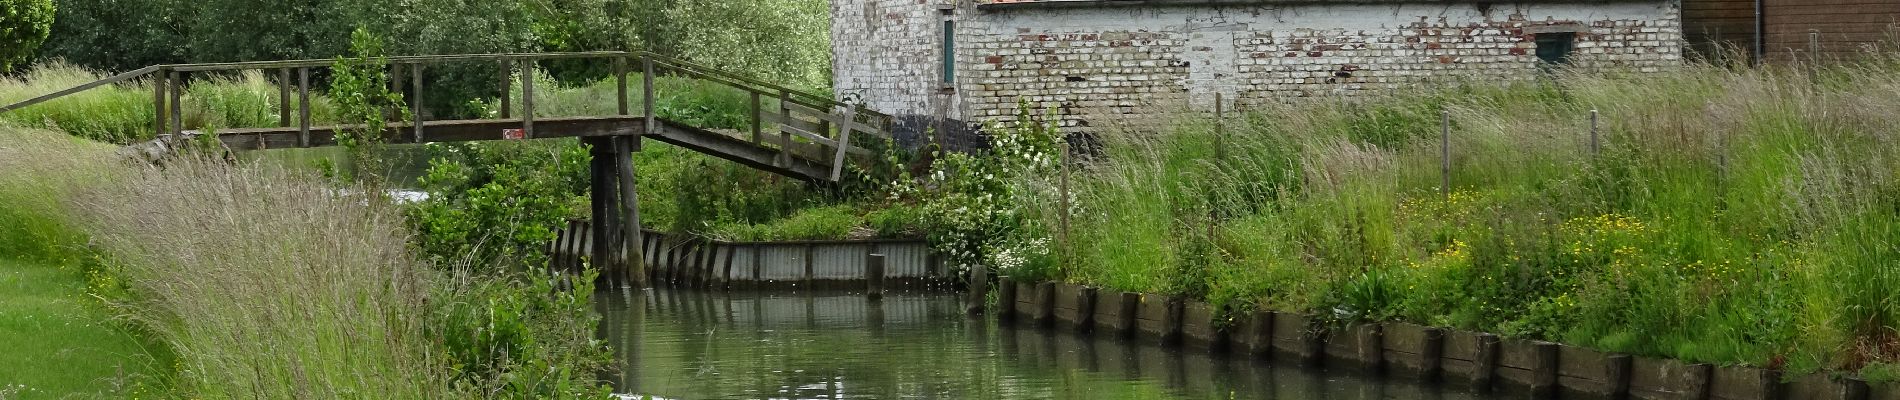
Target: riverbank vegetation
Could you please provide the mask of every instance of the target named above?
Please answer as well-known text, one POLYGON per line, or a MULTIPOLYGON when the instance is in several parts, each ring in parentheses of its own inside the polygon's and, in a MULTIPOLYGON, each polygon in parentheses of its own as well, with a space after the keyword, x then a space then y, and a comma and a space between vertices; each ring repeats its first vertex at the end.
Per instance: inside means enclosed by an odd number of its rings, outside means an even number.
POLYGON ((592 374, 604 366, 600 347, 593 339, 588 290, 555 291, 548 280, 485 271, 487 262, 467 258, 431 263, 412 252, 412 235, 395 204, 315 174, 254 165, 235 165, 187 156, 168 160, 161 168, 121 163, 109 146, 66 144, 82 141, 51 131, 11 128, 0 137, 0 176, 8 204, 39 205, 8 209, 22 218, 6 219, 8 254, 63 254, 49 263, 86 271, 85 293, 103 300, 122 329, 144 332, 177 360, 154 369, 165 392, 204 397, 295 397, 319 392, 341 397, 371 393, 383 398, 604 396, 592 374))
MULTIPOLYGON (((1196 296, 1238 312, 1258 308, 1314 313, 1335 320, 1399 320, 1545 339, 1627 353, 1805 371, 1846 369, 1876 380, 1895 379, 1900 346, 1900 277, 1892 265, 1900 254, 1900 150, 1893 142, 1900 89, 1894 58, 1879 58, 1835 67, 1754 69, 1696 65, 1656 74, 1571 71, 1510 84, 1469 83, 1373 99, 1269 105, 1217 123, 1207 116, 1187 115, 1161 133, 1118 131, 1104 134, 1098 161, 1079 164, 1067 256, 1017 269, 991 258, 1007 274, 1030 279, 1054 278, 1123 290, 1196 296), (1441 158, 1441 111, 1450 113, 1449 162, 1441 158), (1592 110, 1601 111, 1600 142, 1590 141, 1592 110), (1449 163, 1450 192, 1441 192, 1441 168, 1449 163)), ((1046 213, 1043 226, 1056 226, 1058 213, 1046 213)))

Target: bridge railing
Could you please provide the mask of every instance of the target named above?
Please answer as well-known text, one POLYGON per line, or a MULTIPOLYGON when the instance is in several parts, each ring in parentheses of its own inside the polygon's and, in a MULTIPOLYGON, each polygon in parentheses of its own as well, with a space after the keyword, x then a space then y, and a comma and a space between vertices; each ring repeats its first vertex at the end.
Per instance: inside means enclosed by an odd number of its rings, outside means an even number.
MULTIPOLYGON (((712 82, 743 91, 749 98, 747 131, 737 133, 740 139, 762 147, 776 147, 787 158, 800 146, 821 146, 830 160, 817 160, 833 165, 835 180, 847 154, 868 155, 868 151, 853 145, 852 135, 888 138, 893 117, 869 109, 696 63, 647 52, 605 52, 527 53, 396 56, 386 58, 392 90, 405 92, 414 122, 390 122, 384 128, 411 127, 417 141, 425 141, 424 76, 428 66, 457 63, 495 63, 500 71, 500 119, 519 119, 521 138, 534 138, 536 88, 534 73, 541 61, 564 60, 604 60, 612 62, 617 91, 617 115, 596 117, 634 117, 630 79, 636 70, 641 76, 639 117, 644 117, 648 133, 659 130, 656 79, 668 75, 712 82), (519 105, 514 104, 514 85, 520 85, 519 105)), ((312 71, 330 68, 337 62, 329 59, 159 65, 146 67, 1 107, 0 114, 96 88, 139 79, 148 79, 153 86, 154 135, 178 135, 186 132, 183 98, 191 75, 252 71, 275 72, 278 89, 278 128, 297 128, 299 146, 312 147, 311 86, 312 71)))

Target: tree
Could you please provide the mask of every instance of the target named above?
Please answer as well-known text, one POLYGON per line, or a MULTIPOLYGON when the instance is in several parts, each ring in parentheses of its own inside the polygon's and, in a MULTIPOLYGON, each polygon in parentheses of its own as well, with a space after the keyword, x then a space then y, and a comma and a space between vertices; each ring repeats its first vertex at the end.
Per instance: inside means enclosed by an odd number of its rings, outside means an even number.
POLYGON ((49 36, 55 15, 55 7, 52 0, 0 0, 0 71, 11 71, 29 60, 49 36))

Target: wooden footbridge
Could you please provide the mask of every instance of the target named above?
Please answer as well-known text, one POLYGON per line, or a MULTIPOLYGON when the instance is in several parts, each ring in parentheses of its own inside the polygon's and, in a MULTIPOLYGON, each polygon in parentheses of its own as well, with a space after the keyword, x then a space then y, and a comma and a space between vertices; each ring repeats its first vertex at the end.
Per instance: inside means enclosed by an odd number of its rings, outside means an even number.
MULTIPOLYGON (((891 116, 682 60, 641 52, 576 52, 410 56, 386 58, 391 89, 404 94, 414 120, 384 125, 385 143, 417 143, 516 140, 576 137, 591 146, 592 212, 602 234, 591 235, 589 250, 605 284, 644 286, 645 273, 639 244, 643 242, 631 152, 640 151, 640 138, 649 138, 788 177, 819 184, 838 183, 848 163, 875 158, 867 143, 890 137, 891 116), (535 71, 543 62, 592 62, 610 65, 617 88, 617 112, 611 115, 577 116, 539 115, 536 109, 535 71), (670 120, 656 113, 657 77, 672 76, 714 83, 746 94, 750 99, 748 123, 739 129, 718 129, 670 120), (493 119, 427 120, 423 108, 427 73, 446 63, 464 67, 453 69, 466 74, 468 65, 491 65, 502 95, 498 115, 493 119), (628 82, 638 73, 638 87, 628 82)), ((142 68, 0 108, 0 114, 106 85, 137 80, 149 82, 153 88, 154 132, 162 143, 175 143, 204 133, 186 126, 184 97, 195 76, 209 76, 255 70, 274 75, 278 90, 276 126, 217 129, 218 140, 231 150, 258 150, 336 146, 336 132, 363 126, 319 125, 311 120, 311 77, 333 67, 335 60, 288 60, 232 63, 158 65, 142 68)))

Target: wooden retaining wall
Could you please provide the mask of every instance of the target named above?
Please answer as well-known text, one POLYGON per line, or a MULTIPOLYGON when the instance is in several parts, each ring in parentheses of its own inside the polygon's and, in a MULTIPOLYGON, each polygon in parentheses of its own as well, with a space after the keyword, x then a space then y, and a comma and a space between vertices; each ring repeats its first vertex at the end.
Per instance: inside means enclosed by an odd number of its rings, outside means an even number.
MULTIPOLYGON (((1403 323, 1375 323, 1328 327, 1307 315, 1271 311, 1225 312, 1200 301, 1172 296, 1110 291, 1073 284, 1048 282, 1031 283, 1003 280, 998 288, 999 320, 1082 333, 1099 341, 1130 338, 1202 349, 1228 357, 1271 360, 1294 365, 1333 368, 1425 382, 1433 382, 1535 399, 1727 400, 1900 400, 1900 383, 1869 384, 1857 378, 1817 374, 1784 379, 1779 371, 1745 367, 1726 367, 1612 353, 1542 341, 1502 338, 1493 334, 1403 323)), ((1060 366, 1140 375, 1139 355, 1116 356, 1089 354, 1069 361, 1061 353, 1048 356, 1060 366)), ((1169 380, 1193 381, 1185 377, 1163 377, 1169 380)))

